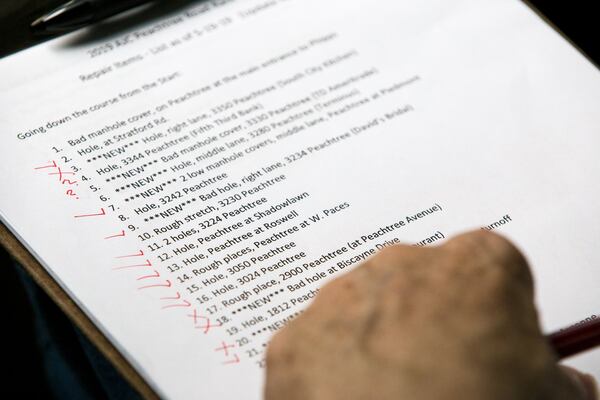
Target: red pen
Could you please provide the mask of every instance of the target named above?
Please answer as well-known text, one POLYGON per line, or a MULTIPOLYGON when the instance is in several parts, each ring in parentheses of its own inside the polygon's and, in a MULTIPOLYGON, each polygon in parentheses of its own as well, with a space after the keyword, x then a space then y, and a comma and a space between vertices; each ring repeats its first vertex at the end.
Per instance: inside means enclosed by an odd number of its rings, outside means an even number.
POLYGON ((588 322, 581 324, 547 335, 547 338, 560 359, 563 359, 593 348, 600 345, 600 318, 596 318, 588 322))

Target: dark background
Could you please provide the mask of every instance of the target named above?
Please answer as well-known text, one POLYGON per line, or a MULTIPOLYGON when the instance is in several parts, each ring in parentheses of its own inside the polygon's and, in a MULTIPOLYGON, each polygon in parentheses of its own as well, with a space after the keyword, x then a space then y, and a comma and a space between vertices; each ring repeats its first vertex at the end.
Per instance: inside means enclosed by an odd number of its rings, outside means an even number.
MULTIPOLYGON (((17 395, 21 398, 50 398, 39 349, 35 339, 36 332, 33 323, 32 312, 20 279, 8 255, 0 247, 0 280, 1 284, 0 297, 4 316, 2 325, 3 345, 6 348, 3 359, 6 372, 2 374, 2 384, 0 388, 0 398, 13 398, 17 395)), ((600 26, 595 19, 595 1, 583 0, 560 1, 534 0, 530 2, 535 6, 594 61, 600 66, 600 26)), ((32 45, 37 40, 29 33, 28 24, 44 12, 62 3, 64 0, 0 0, 0 58, 26 46, 32 45)), ((64 318, 57 309, 45 311, 54 319, 64 318)), ((75 340, 67 336, 67 340, 75 340)), ((0 110, 1 113, 9 110, 0 110)))

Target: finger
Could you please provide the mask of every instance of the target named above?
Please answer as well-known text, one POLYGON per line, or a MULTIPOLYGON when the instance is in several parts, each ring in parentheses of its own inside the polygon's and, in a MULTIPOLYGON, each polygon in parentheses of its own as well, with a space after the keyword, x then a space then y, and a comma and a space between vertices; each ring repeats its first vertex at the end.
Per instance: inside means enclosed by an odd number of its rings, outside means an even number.
POLYGON ((524 305, 533 304, 534 291, 532 274, 527 262, 519 250, 510 242, 502 236, 485 231, 479 230, 457 236, 440 247, 441 251, 445 252, 446 256, 441 259, 448 263, 443 269, 456 285, 464 286, 466 295, 471 294, 472 306, 482 308, 483 301, 493 307, 501 307, 516 313, 524 305))
POLYGON ((572 368, 565 366, 560 367, 563 372, 577 388, 577 389, 581 394, 581 399, 588 400, 600 400, 600 396, 598 390, 598 386, 596 380, 591 375, 583 373, 572 368))
POLYGON ((461 265, 474 270, 481 267, 495 266, 528 286, 533 286, 533 281, 530 269, 526 260, 522 253, 514 244, 504 237, 495 233, 483 230, 477 230, 464 233, 448 240, 441 248, 453 252, 455 256, 460 256, 464 259, 470 262, 465 262, 461 265), (472 260, 478 261, 473 263, 472 260))

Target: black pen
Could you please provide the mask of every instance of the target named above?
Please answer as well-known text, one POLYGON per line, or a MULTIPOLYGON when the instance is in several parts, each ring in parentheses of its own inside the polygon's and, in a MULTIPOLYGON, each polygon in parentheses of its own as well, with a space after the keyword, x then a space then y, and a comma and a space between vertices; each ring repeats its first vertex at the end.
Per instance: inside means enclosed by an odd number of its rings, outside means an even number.
POLYGON ((52 11, 35 20, 31 25, 31 30, 37 34, 47 34, 62 33, 74 30, 122 12, 151 0, 71 0, 52 11))

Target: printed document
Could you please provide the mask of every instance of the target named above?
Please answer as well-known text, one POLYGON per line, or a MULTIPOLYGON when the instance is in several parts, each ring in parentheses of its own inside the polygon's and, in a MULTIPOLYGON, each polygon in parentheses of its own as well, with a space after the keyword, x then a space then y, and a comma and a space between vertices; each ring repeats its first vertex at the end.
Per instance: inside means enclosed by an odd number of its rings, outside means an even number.
MULTIPOLYGON (((504 0, 419 1, 315 0, 232 0, 191 3, 159 18, 109 33, 93 27, 56 39, 0 60, 0 159, 0 217, 160 396, 172 399, 261 399, 268 339, 304 310, 325 282, 347 272, 386 246, 401 243, 416 246, 436 246, 455 234, 474 229, 492 230, 511 238, 527 256, 536 279, 536 300, 546 332, 600 316, 600 223, 600 111, 600 71, 523 2, 504 0)), ((567 362, 600 377, 600 352, 596 349, 567 362)))

